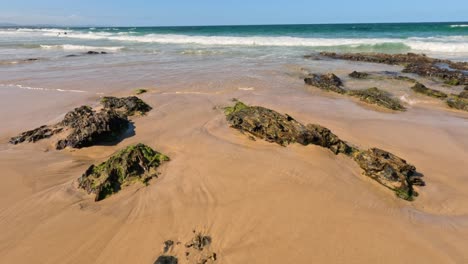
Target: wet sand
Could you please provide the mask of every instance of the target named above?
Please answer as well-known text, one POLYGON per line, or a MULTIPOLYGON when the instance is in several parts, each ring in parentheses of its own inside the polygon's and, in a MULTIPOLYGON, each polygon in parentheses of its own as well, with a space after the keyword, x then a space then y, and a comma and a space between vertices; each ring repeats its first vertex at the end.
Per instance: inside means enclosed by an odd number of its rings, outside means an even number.
MULTIPOLYGON (((372 85, 344 78, 352 70, 375 70, 375 65, 325 62, 305 62, 272 68, 262 68, 232 77, 225 68, 209 77, 206 69, 181 75, 154 73, 159 77, 168 77, 155 85, 139 75, 136 80, 123 75, 124 81, 118 86, 118 78, 94 81, 94 86, 76 84, 76 78, 45 83, 50 88, 66 86, 70 89, 82 89, 88 92, 74 94, 26 90, 2 91, 2 116, 0 120, 3 124, 0 134, 0 234, 0 263, 153 263, 162 252, 163 242, 168 239, 184 242, 191 238, 192 230, 202 231, 213 237, 212 250, 217 253, 219 263, 468 263, 468 175, 466 162, 468 158, 468 113, 451 110, 436 100, 411 93, 406 83, 394 81, 371 81, 398 96, 406 95, 413 103, 405 113, 390 113, 346 97, 324 92, 305 86, 300 78, 300 67, 323 72, 333 71, 345 79, 345 84, 354 89, 372 85), (389 151, 411 162, 424 176, 427 186, 419 188, 419 196, 413 203, 398 199, 394 194, 361 174, 361 170, 352 160, 319 147, 294 145, 283 147, 259 140, 255 141, 228 126, 220 107, 229 105, 234 97, 252 105, 261 105, 292 116, 302 123, 318 123, 330 129, 341 138, 365 148, 378 147, 389 151), (54 151, 51 141, 46 140, 33 144, 8 145, 7 140, 21 131, 59 120, 66 112, 79 105, 96 103, 101 93, 127 96, 136 87, 149 87, 150 92, 139 96, 154 108, 147 116, 134 118, 135 134, 114 146, 97 146, 76 150, 54 151), (91 164, 103 161, 119 149, 138 142, 144 143, 171 157, 171 161, 163 165, 160 178, 151 180, 150 186, 134 185, 100 202, 76 188, 76 180, 91 164), (15 98, 24 109, 17 112, 15 103, 5 104, 15 98)), ((382 70, 399 70, 393 66, 377 66, 382 70)))

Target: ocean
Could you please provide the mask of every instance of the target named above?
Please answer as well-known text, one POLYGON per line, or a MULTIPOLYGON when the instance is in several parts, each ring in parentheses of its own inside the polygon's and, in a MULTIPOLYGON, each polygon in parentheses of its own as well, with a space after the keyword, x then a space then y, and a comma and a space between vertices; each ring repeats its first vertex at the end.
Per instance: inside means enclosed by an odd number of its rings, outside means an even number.
POLYGON ((9 50, 16 49, 60 50, 64 51, 99 50, 113 52, 131 52, 152 53, 164 51, 180 53, 206 54, 229 53, 236 55, 243 53, 257 55, 262 52, 297 53, 326 51, 347 52, 383 52, 388 53, 419 52, 446 57, 458 57, 462 59, 468 59, 468 22, 459 22, 455 23, 411 23, 389 24, 331 24, 309 25, 271 25, 249 26, 197 26, 175 27, 97 27, 75 28, 0 28, 0 49, 3 55, 7 55, 5 49, 9 50))

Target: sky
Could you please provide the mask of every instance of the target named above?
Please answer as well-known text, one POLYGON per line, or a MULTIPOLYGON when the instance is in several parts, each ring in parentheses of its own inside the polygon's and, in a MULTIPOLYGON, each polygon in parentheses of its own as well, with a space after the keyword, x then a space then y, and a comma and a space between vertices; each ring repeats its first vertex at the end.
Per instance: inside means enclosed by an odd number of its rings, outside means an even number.
POLYGON ((468 0, 392 0, 388 1, 368 0, 328 0, 324 1, 304 0, 239 0, 235 1, 225 0, 174 0, 170 1, 150 0, 134 0, 130 1, 116 0, 0 0, 0 23, 30 24, 47 24, 69 26, 89 25, 118 26, 171 26, 194 25, 241 25, 264 24, 301 24, 334 23, 411 22, 437 22, 468 21, 468 0))

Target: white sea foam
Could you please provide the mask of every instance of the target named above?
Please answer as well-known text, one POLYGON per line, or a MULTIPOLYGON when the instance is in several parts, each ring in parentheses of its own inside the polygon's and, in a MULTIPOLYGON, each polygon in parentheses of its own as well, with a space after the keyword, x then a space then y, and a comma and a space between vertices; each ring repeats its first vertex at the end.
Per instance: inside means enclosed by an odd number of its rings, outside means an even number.
POLYGON ((39 45, 44 49, 54 49, 73 50, 102 50, 111 51, 115 52, 120 50, 124 48, 125 47, 107 47, 95 46, 75 45, 69 44, 65 44, 63 45, 39 45))
POLYGON ((238 90, 251 91, 256 89, 253 87, 239 87, 238 90))
POLYGON ((400 100, 404 102, 410 104, 408 105, 413 105, 419 102, 418 100, 414 99, 410 99, 408 95, 407 94, 403 94, 405 95, 400 96, 400 100))
POLYGON ((283 37, 269 36, 253 36, 245 37, 223 36, 196 36, 169 34, 150 34, 137 36, 130 34, 118 34, 106 32, 89 32, 85 33, 73 32, 66 35, 62 34, 58 37, 65 38, 87 39, 94 40, 107 40, 127 42, 149 43, 172 44, 191 44, 221 46, 271 46, 302 47, 322 47, 347 46, 357 48, 363 45, 402 44, 415 51, 446 52, 459 52, 468 53, 468 36, 459 36, 437 37, 400 39, 388 38, 305 38, 282 36, 283 37))
POLYGON ((71 90, 57 89, 43 88, 39 87, 35 87, 27 86, 19 84, 0 84, 0 86, 7 87, 23 89, 30 90, 49 91, 67 92, 82 93, 86 92, 87 91, 77 90, 71 90))
POLYGON ((459 24, 457 25, 451 25, 449 26, 453 28, 464 27, 468 27, 468 24, 459 24))

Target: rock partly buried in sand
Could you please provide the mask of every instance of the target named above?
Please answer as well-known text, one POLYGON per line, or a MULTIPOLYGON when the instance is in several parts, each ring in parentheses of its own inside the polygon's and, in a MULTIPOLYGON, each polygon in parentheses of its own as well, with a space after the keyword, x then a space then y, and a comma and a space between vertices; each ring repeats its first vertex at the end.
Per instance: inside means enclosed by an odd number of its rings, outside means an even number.
POLYGON ((36 129, 25 132, 16 137, 10 139, 10 144, 16 144, 24 142, 35 142, 39 140, 49 138, 56 134, 63 132, 67 132, 67 136, 63 139, 59 139, 56 145, 57 150, 64 149, 65 147, 80 148, 90 146, 100 142, 107 142, 115 140, 128 128, 129 122, 125 116, 111 110, 102 110, 99 112, 94 111, 90 106, 82 106, 67 113, 62 121, 58 124, 47 126, 42 126, 36 129))
POLYGON ((452 108, 465 111, 468 111, 468 99, 457 97, 453 97, 455 98, 448 98, 446 102, 449 107, 452 108))
MULTIPOLYGON (((159 264, 164 263, 167 263, 162 261, 178 261, 176 260, 184 258, 184 263, 193 264, 202 264, 215 263, 217 260, 217 254, 211 250, 210 246, 212 242, 211 237, 205 234, 198 232, 194 230, 194 237, 189 241, 184 244, 182 248, 181 242, 174 243, 174 240, 168 240, 164 242, 163 254, 154 262, 159 264), (177 255, 183 253, 180 251, 184 251, 183 256, 177 255)), ((174 263, 172 262, 166 262, 169 263, 174 263)))
POLYGON ((49 138, 55 134, 60 133, 63 129, 64 128, 56 127, 58 128, 54 127, 45 126, 45 125, 38 128, 28 131, 24 132, 17 136, 10 139, 9 143, 16 145, 17 144, 25 142, 35 142, 42 139, 49 138))
POLYGON ((467 85, 461 93, 460 91, 460 94, 458 96, 459 98, 468 99, 468 87, 467 85))
POLYGON ((369 74, 364 72, 360 72, 354 71, 348 75, 351 77, 357 79, 365 79, 369 77, 369 74))
POLYGON ((330 52, 321 52, 320 56, 336 59, 387 64, 394 65, 401 65, 405 67, 403 72, 412 73, 427 77, 434 77, 442 79, 446 83, 450 85, 461 85, 468 84, 468 63, 464 62, 455 62, 448 60, 444 60, 427 57, 426 55, 422 54, 406 53, 408 54, 393 54, 371 53, 341 53, 341 54, 330 52))
POLYGON ((353 148, 341 140, 329 130, 318 125, 311 124, 306 126, 298 122, 288 115, 283 115, 275 111, 259 106, 248 106, 241 102, 237 101, 233 107, 225 107, 225 113, 228 121, 232 127, 252 135, 270 142, 274 142, 284 146, 293 143, 298 143, 304 145, 313 144, 322 146, 328 148, 336 154, 341 153, 350 154, 353 148))
POLYGON ((402 111, 406 110, 406 109, 399 100, 392 97, 388 92, 380 90, 374 87, 369 89, 357 90, 351 90, 347 93, 351 96, 358 97, 360 100, 370 104, 375 104, 389 109, 398 111, 402 111))
POLYGON ((114 110, 122 113, 126 115, 131 116, 138 113, 138 114, 142 115, 150 111, 153 108, 147 104, 139 98, 135 96, 131 96, 129 97, 120 98, 114 97, 104 97, 101 99, 101 103, 105 108, 114 110))
POLYGON ((165 255, 158 257, 158 259, 153 263, 156 264, 178 264, 178 259, 176 257, 172 256, 166 256, 165 255))
POLYGON ((429 96, 442 99, 447 97, 447 94, 444 93, 440 91, 428 88, 422 84, 418 82, 412 87, 411 88, 413 91, 429 96))
POLYGON ((270 142, 274 142, 284 145, 296 142, 305 145, 312 144, 321 146, 329 149, 336 154, 343 153, 354 158, 367 175, 385 186, 394 190, 398 197, 411 201, 416 194, 412 185, 425 185, 419 176, 415 176, 415 167, 406 163, 406 161, 386 151, 374 148, 366 151, 362 151, 341 140, 334 134, 330 130, 319 125, 310 124, 305 126, 298 122, 288 115, 282 115, 272 110, 257 106, 248 106, 238 100, 234 106, 225 108, 226 119, 231 125, 234 128, 270 142))
POLYGON ((343 94, 347 91, 346 90, 342 88, 343 83, 342 83, 341 79, 334 74, 333 73, 330 73, 326 74, 310 74, 303 80, 306 84, 314 86, 324 90, 332 91, 338 93, 343 94))
POLYGON ((108 142, 117 140, 120 135, 128 128, 129 122, 125 116, 121 115, 114 111, 110 110, 102 110, 98 112, 87 106, 82 106, 66 114, 64 119, 59 125, 66 127, 71 128, 70 134, 64 139, 59 140, 57 144, 57 149, 63 149, 66 147, 79 148, 91 146, 99 142, 108 142))
POLYGON ((366 151, 361 151, 355 156, 355 160, 364 171, 365 174, 378 182, 394 191, 397 195, 399 197, 406 200, 411 200, 418 194, 413 190, 413 185, 424 185, 424 183, 420 177, 415 176, 416 169, 413 165, 409 164, 404 160, 386 151, 377 148, 373 148, 366 151))
POLYGON ((90 194, 96 194, 95 200, 100 201, 117 192, 124 187, 136 182, 141 182, 146 184, 151 178, 158 176, 157 168, 164 162, 169 160, 168 157, 143 144, 136 144, 128 147, 111 156, 108 160, 98 165, 91 165, 83 175, 78 179, 79 187, 85 190, 90 194))

